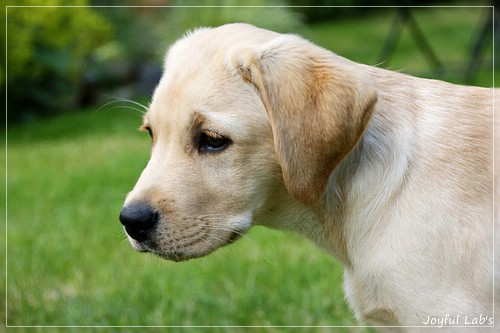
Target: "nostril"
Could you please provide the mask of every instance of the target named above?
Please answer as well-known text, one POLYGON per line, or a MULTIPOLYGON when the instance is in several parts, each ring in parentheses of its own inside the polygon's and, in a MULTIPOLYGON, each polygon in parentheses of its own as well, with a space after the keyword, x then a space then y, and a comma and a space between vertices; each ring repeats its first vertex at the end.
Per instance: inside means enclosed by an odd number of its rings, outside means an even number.
POLYGON ((125 206, 122 210, 119 217, 120 221, 124 226, 127 233, 134 239, 140 242, 145 240, 148 238, 148 234, 157 224, 159 217, 157 212, 147 203, 133 203, 125 206))

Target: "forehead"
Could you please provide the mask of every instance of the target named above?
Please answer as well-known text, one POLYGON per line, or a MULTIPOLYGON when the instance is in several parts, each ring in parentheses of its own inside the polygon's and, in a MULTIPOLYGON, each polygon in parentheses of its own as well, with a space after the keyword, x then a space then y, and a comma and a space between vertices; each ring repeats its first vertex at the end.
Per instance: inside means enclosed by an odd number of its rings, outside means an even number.
POLYGON ((267 115, 259 96, 252 87, 233 74, 225 67, 223 58, 219 60, 215 58, 191 59, 180 64, 176 60, 182 57, 169 59, 165 72, 154 94, 150 109, 145 117, 145 122, 149 123, 158 131, 175 132, 194 125, 209 124, 237 132, 242 132, 251 128, 256 123, 267 122, 267 115))
POLYGON ((237 83, 230 85, 231 78, 226 75, 213 75, 213 73, 200 73, 189 78, 184 72, 181 76, 171 78, 165 77, 156 90, 150 108, 145 117, 145 121, 158 126, 167 127, 177 127, 182 124, 190 124, 195 121, 199 123, 211 121, 219 122, 221 124, 228 123, 237 124, 246 113, 248 117, 252 113, 258 113, 259 100, 256 94, 246 87, 237 83))
POLYGON ((236 24, 213 29, 201 29, 190 34, 175 43, 169 50, 166 56, 164 74, 154 94, 151 106, 145 120, 154 126, 160 124, 161 128, 170 127, 169 131, 192 123, 194 113, 205 115, 205 121, 214 121, 221 125, 228 124, 235 130, 242 130, 257 123, 267 122, 267 114, 258 93, 238 76, 227 68, 226 57, 230 48, 253 43, 261 43, 275 34, 246 25, 236 24))

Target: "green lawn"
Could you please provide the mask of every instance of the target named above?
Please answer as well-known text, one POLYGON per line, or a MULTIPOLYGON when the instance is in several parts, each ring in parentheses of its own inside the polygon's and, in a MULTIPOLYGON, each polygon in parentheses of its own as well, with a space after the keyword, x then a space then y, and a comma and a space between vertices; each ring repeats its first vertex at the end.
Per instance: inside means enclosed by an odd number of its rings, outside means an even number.
MULTIPOLYGON (((486 16, 491 14, 491 8, 468 8, 457 7, 453 8, 423 8, 413 9, 412 15, 429 43, 433 51, 444 67, 444 73, 434 73, 431 66, 416 42, 411 32, 409 25, 404 26, 394 53, 388 62, 380 62, 379 57, 397 14, 396 9, 373 8, 370 15, 361 19, 348 19, 333 23, 329 22, 304 29, 303 35, 338 54, 358 62, 390 69, 423 77, 438 78, 457 83, 464 83, 464 73, 465 65, 471 58, 471 47, 477 41, 478 29, 484 22, 486 16)), ((477 73, 474 85, 493 86, 491 35, 482 56, 482 67, 477 73)))
MULTIPOLYGON (((8 250, 7 303, 8 325, 116 326, 251 325, 357 325, 343 298, 342 287, 342 267, 338 262, 300 237, 259 228, 252 230, 248 236, 206 258, 182 263, 170 263, 132 250, 125 239, 118 217, 126 192, 131 189, 148 159, 150 141, 148 136, 135 130, 141 122, 140 114, 127 109, 96 112, 96 108, 22 125, 8 124, 8 215, 7 248, 0 247, 0 255, 8 250)), ((367 18, 323 24, 305 29, 301 33, 316 42, 356 61, 375 64, 385 36, 392 22, 392 13, 377 12, 367 18)), ((439 55, 450 55, 450 66, 465 59, 467 46, 483 12, 478 9, 435 9, 417 11, 416 16, 425 26, 439 55)), ((390 67, 428 76, 427 65, 407 35, 404 34, 390 67)), ((491 85, 492 71, 486 67, 480 74, 478 84, 491 85)), ((277 332, 283 329, 269 327, 258 331, 277 332)), ((5 292, 2 287, 0 301, 4 310, 5 292)), ((243 329, 226 328, 225 332, 237 332, 243 329)), ((46 331, 41 329, 17 329, 16 333, 30 330, 46 331)), ((93 333, 97 328, 81 328, 93 333)), ((66 328, 50 330, 64 332, 66 328)), ((171 331, 185 331, 174 327, 171 331)))

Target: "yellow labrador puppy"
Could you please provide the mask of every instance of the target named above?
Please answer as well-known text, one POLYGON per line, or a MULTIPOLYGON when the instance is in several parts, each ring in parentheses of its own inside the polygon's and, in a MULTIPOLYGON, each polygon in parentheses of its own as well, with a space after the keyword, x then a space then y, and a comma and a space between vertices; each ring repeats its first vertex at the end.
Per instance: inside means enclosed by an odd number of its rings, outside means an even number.
POLYGON ((330 252, 345 265, 345 294, 358 319, 385 325, 481 326, 493 324, 493 90, 455 85, 439 81, 418 78, 349 61, 295 35, 283 35, 244 24, 231 24, 215 28, 204 28, 193 31, 175 43, 167 53, 164 72, 142 126, 152 137, 152 156, 133 190, 129 193, 120 217, 133 248, 176 261, 203 256, 235 240, 256 224, 299 232, 330 252))

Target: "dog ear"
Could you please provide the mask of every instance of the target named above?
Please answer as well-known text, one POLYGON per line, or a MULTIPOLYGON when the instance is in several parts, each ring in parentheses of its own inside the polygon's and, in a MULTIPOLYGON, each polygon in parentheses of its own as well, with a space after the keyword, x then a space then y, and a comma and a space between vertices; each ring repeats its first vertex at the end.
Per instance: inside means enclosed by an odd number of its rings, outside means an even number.
POLYGON ((229 57, 230 67, 234 70, 246 81, 254 85, 260 94, 269 116, 273 132, 276 152, 281 166, 285 185, 292 196, 304 203, 315 203, 322 197, 332 171, 353 148, 357 143, 368 123, 376 98, 376 92, 369 87, 369 82, 355 64, 294 35, 281 35, 266 43, 253 48, 235 50, 229 57))

